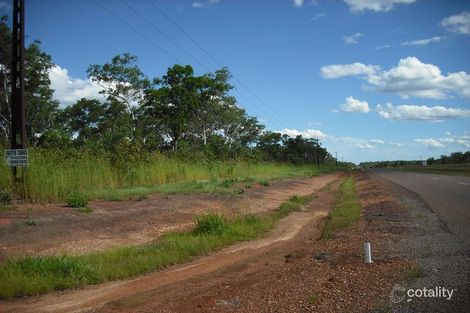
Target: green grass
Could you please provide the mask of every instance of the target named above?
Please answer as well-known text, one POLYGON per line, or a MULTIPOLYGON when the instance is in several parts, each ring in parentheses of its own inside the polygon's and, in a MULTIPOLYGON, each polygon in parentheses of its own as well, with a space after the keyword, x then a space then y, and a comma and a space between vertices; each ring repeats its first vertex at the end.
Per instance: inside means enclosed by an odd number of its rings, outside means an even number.
POLYGON ((308 304, 313 305, 317 303, 319 299, 319 295, 317 293, 313 293, 308 297, 307 302, 308 304))
POLYGON ((54 291, 81 287, 107 281, 127 278, 188 261, 197 256, 203 255, 239 241, 254 239, 272 228, 278 220, 299 209, 308 202, 315 198, 314 194, 306 196, 294 196, 280 206, 275 212, 261 216, 245 215, 229 219, 221 215, 211 214, 196 217, 194 230, 184 232, 166 234, 161 241, 143 245, 123 247, 81 256, 50 256, 28 257, 20 259, 9 259, 0 265, 0 298, 36 295, 54 291))
MULTIPOLYGON (((64 201, 69 194, 79 194, 89 199, 121 200, 129 198, 142 197, 155 192, 167 193, 178 192, 230 192, 237 182, 252 179, 246 182, 263 181, 288 177, 303 176, 314 176, 320 173, 334 169, 334 166, 324 166, 318 169, 315 165, 299 165, 274 163, 224 162, 213 162, 208 164, 201 162, 186 162, 170 158, 160 154, 150 155, 146 161, 135 161, 124 171, 104 156, 83 152, 51 151, 36 149, 30 149, 30 164, 27 170, 26 195, 27 200, 40 203, 58 201, 64 201)), ((13 191, 10 170, 4 163, 0 161, 0 190, 13 191)), ((0 150, 0 156, 4 152, 0 150)))
POLYGON ((328 220, 322 232, 322 238, 331 238, 332 233, 336 230, 342 229, 347 227, 359 219, 361 215, 362 208, 357 198, 353 176, 349 176, 341 185, 339 190, 336 195, 335 206, 328 216, 328 220))

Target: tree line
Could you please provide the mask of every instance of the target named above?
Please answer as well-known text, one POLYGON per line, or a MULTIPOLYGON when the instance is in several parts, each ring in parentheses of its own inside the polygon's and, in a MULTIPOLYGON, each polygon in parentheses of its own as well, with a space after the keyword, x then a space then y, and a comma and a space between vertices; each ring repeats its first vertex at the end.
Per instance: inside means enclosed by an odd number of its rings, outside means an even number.
MULTIPOLYGON (((437 158, 431 157, 426 160, 426 164, 429 165, 462 164, 466 164, 470 163, 470 150, 465 152, 455 152, 448 155, 442 155, 437 158)), ((392 167, 396 167, 410 165, 422 165, 424 160, 414 160, 410 161, 398 160, 393 161, 384 161, 364 162, 360 164, 360 166, 370 168, 377 167, 375 168, 392 167)))
MULTIPOLYGON (((304 163, 322 163, 334 160, 317 139, 311 139, 298 136, 294 138, 266 130, 264 125, 238 105, 236 99, 229 93, 234 87, 230 84, 231 74, 227 68, 197 76, 190 65, 174 65, 161 77, 149 79, 136 64, 137 57, 126 53, 115 56, 107 63, 90 65, 87 70, 88 77, 102 88, 100 92, 106 100, 102 101, 83 98, 63 109, 53 97, 49 72, 54 65, 51 56, 41 50, 39 41, 35 41, 25 49, 26 128, 29 146, 48 149, 81 149, 106 152, 112 155, 123 154, 133 151, 140 153, 166 153, 189 158, 218 159, 242 159, 304 163)), ((2 43, 0 50, 0 146, 8 147, 11 115, 10 102, 11 31, 4 17, 0 24, 0 39, 2 43)))

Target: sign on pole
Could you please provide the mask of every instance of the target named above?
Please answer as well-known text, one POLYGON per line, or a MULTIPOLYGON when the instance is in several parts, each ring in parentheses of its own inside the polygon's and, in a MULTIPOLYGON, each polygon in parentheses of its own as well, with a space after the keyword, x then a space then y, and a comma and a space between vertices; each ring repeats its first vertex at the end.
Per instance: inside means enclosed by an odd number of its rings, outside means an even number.
POLYGON ((5 152, 5 160, 7 165, 11 167, 27 167, 28 165, 28 150, 26 149, 7 149, 5 152))

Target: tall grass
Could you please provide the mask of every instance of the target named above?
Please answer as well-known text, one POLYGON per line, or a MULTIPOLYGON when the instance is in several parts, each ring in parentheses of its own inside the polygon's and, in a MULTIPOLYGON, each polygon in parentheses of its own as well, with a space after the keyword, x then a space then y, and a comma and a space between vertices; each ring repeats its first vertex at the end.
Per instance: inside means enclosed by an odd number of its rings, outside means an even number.
MULTIPOLYGON (((28 200, 34 202, 46 202, 63 200, 71 193, 84 195, 88 198, 119 198, 123 194, 135 194, 171 191, 191 191, 196 190, 207 191, 204 186, 225 179, 254 177, 265 180, 290 176, 316 175, 320 172, 314 165, 299 165, 271 163, 225 162, 215 162, 207 164, 203 162, 186 162, 169 158, 163 155, 157 154, 150 156, 147 160, 131 162, 125 170, 118 166, 114 165, 108 157, 80 152, 53 152, 44 150, 30 149, 30 165, 27 170, 26 188, 28 200)), ((0 162, 0 189, 12 190, 10 171, 3 162, 0 162)), ((321 170, 325 171, 330 168, 324 166, 321 170)))
POLYGON ((294 196, 280 206, 277 211, 263 216, 245 215, 229 219, 217 214, 210 214, 196 217, 194 229, 186 232, 166 234, 161 241, 139 246, 123 247, 86 255, 76 256, 63 256, 29 257, 16 260, 10 259, 0 265, 0 298, 35 295, 54 291, 80 287, 107 281, 126 278, 149 272, 175 264, 185 262, 197 256, 203 255, 227 245, 240 241, 253 239, 272 228, 278 220, 292 212, 298 210, 305 204, 313 199, 313 195, 307 196, 294 196))
POLYGON ((353 176, 350 176, 342 183, 339 190, 336 195, 335 206, 328 216, 328 220, 322 232, 322 238, 330 238, 333 232, 339 229, 346 228, 360 218, 362 208, 357 198, 353 176))

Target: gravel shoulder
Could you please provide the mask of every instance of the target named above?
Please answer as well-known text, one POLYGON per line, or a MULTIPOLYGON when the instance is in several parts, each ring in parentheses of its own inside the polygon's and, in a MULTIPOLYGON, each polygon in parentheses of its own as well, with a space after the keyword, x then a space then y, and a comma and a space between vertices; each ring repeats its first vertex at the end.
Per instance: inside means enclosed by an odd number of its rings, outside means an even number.
POLYGON ((439 297, 423 297, 419 298, 406 296, 400 303, 390 303, 390 308, 395 312, 470 312, 470 238, 461 236, 460 233, 454 234, 450 229, 447 221, 437 214, 435 209, 427 203, 417 194, 377 175, 372 175, 373 180, 384 186, 396 195, 402 204, 408 211, 408 221, 403 223, 404 236, 393 242, 389 243, 397 257, 407 257, 417 261, 418 270, 409 281, 400 283, 407 290, 445 288, 454 292, 450 299, 439 297))

